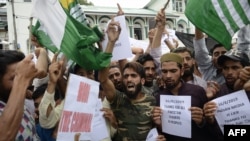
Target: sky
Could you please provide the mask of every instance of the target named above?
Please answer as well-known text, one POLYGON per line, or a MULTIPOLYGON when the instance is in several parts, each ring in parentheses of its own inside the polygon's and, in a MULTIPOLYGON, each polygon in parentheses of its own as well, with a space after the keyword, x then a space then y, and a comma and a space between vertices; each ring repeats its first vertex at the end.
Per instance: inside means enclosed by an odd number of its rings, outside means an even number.
POLYGON ((119 3, 121 7, 128 8, 141 8, 147 4, 150 0, 88 0, 88 2, 92 2, 95 6, 105 6, 116 7, 117 5, 117 3, 119 3))

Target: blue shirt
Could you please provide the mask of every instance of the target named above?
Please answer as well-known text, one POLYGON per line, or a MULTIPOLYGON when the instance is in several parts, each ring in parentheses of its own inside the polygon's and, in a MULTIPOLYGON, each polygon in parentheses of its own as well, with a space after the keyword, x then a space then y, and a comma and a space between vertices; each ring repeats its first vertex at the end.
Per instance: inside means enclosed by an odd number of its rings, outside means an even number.
POLYGON ((42 141, 55 141, 57 140, 52 137, 53 133, 53 132, 55 128, 48 129, 44 128, 41 127, 39 123, 36 125, 36 127, 37 133, 41 140, 42 141))

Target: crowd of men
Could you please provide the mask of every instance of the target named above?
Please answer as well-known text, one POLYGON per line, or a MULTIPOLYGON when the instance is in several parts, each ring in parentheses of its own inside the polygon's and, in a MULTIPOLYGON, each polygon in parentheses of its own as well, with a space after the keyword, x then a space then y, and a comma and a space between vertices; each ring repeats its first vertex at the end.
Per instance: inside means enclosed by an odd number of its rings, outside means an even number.
MULTIPOLYGON (((0 50, 0 141, 11 141, 15 140, 20 141, 55 141, 57 136, 60 120, 65 102, 65 98, 68 74, 70 73, 85 77, 100 83, 100 92, 99 96, 102 100, 102 108, 109 132, 109 136, 102 141, 145 141, 151 129, 156 128, 158 133, 156 140, 161 141, 224 141, 223 134, 216 119, 216 110, 218 106, 213 100, 240 90, 245 90, 249 101, 250 99, 250 68, 249 51, 243 48, 239 42, 234 49, 228 50, 221 44, 217 44, 208 52, 205 41, 205 35, 197 28, 195 32, 194 45, 194 50, 192 51, 186 47, 180 47, 172 45, 166 41, 166 43, 172 51, 162 55, 161 48, 162 35, 167 33, 165 32, 166 18, 164 9, 161 9, 156 16, 156 27, 150 31, 149 48, 143 53, 138 55, 134 60, 130 61, 125 59, 112 62, 106 68, 99 70, 87 70, 76 64, 67 69, 65 63, 67 58, 57 59, 56 53, 51 61, 48 57, 48 54, 45 48, 40 46, 34 36, 33 39, 37 46, 35 56, 31 54, 25 56, 23 53, 13 50, 0 50), (163 127, 164 107, 161 106, 161 97, 166 96, 187 96, 191 97, 191 107, 189 107, 191 118, 191 137, 184 137, 164 132, 163 127), (33 60, 33 56, 37 58, 36 64, 33 60)), ((108 53, 112 53, 116 42, 121 32, 121 28, 119 22, 112 20, 107 27, 108 44, 104 52, 108 53)), ((240 35, 249 34, 250 27, 248 24, 240 35)), ((240 36, 241 43, 245 41, 244 45, 249 44, 245 38, 249 36, 240 36)), ((70 140, 79 140, 79 134, 77 134, 75 139, 67 139, 70 140)), ((120 10, 118 13, 123 14, 120 10)))

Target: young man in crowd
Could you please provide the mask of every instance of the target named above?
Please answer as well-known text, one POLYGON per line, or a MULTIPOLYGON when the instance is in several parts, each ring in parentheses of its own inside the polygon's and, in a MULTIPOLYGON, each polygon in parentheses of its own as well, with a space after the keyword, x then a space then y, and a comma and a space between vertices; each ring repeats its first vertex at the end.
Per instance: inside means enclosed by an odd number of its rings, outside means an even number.
POLYGON ((146 92, 153 95, 158 89, 158 86, 156 82, 157 72, 156 73, 157 66, 154 59, 150 54, 146 53, 144 54, 139 56, 137 60, 135 61, 141 64, 144 68, 145 72, 145 82, 143 86, 145 91, 148 91, 146 92))
POLYGON ((192 84, 187 83, 182 80, 182 75, 183 77, 184 70, 182 66, 183 64, 183 60, 181 56, 175 53, 167 53, 161 56, 161 68, 162 78, 164 82, 165 87, 164 89, 160 89, 159 93, 156 96, 157 103, 157 107, 154 108, 153 113, 153 118, 155 123, 158 127, 158 131, 162 131, 162 121, 161 117, 162 113, 162 109, 158 106, 160 106, 160 96, 163 95, 186 96, 191 96, 191 105, 190 109, 192 122, 191 125, 192 130, 191 131, 191 138, 187 138, 164 133, 165 136, 168 141, 209 141, 213 140, 207 132, 207 129, 205 125, 205 121, 203 117, 203 105, 208 101, 207 99, 205 90, 200 86, 192 84))
POLYGON ((35 122, 33 116, 30 112, 25 105, 25 99, 28 86, 29 86, 34 78, 39 75, 39 70, 35 68, 35 64, 32 60, 33 56, 32 54, 26 56, 22 53, 18 51, 10 50, 0 50, 0 130, 0 140, 6 141, 9 140, 39 140, 39 139, 36 133, 35 126, 35 122))
POLYGON ((120 68, 118 64, 116 63, 112 63, 114 64, 110 64, 109 69, 109 78, 113 83, 116 89, 122 92, 124 91, 124 89, 122 83, 122 77, 120 68))
MULTIPOLYGON (((35 111, 35 115, 36 129, 38 135, 41 141, 56 141, 56 134, 57 130, 54 130, 58 127, 55 127, 48 129, 41 127, 40 123, 39 122, 39 112, 38 108, 45 92, 47 88, 47 84, 44 84, 40 86, 33 92, 32 97, 33 101, 34 99, 35 111)), ((56 105, 60 103, 61 99, 60 93, 59 93, 58 89, 56 89, 54 97, 54 101, 55 100, 57 104, 56 105)))
MULTIPOLYGON (((123 141, 128 140, 146 140, 147 135, 149 132, 154 126, 153 122, 151 118, 151 112, 155 103, 155 98, 151 95, 142 92, 142 86, 145 81, 145 73, 142 65, 136 62, 130 62, 125 64, 124 68, 122 70, 124 92, 120 92, 116 90, 113 83, 108 77, 108 68, 105 68, 99 71, 99 80, 104 91, 106 95, 106 99, 110 102, 111 106, 117 120, 118 127, 117 128, 117 133, 114 139, 115 140, 123 141)), ((119 37, 119 35, 121 30, 120 26, 118 22, 111 22, 108 26, 108 31, 107 29, 108 37, 109 41, 105 52, 112 53, 115 43, 119 37)), ((158 139, 165 140, 162 136, 159 136, 158 139)))
MULTIPOLYGON (((236 49, 232 49, 225 54, 220 56, 218 59, 218 64, 221 66, 223 75, 225 79, 225 83, 221 85, 220 86, 220 87, 214 85, 210 86, 214 93, 214 98, 216 98, 229 94, 238 90, 239 86, 235 89, 236 81, 241 78, 240 82, 241 81, 245 83, 240 84, 242 89, 246 82, 245 80, 246 78, 250 78, 250 75, 247 70, 249 69, 250 64, 249 59, 246 53, 242 51, 236 49), (240 72, 243 72, 246 71, 246 75, 242 75, 245 77, 238 77, 240 76, 240 72)), ((210 101, 204 105, 204 114, 207 120, 211 127, 211 131, 218 141, 223 141, 224 137, 215 118, 215 112, 217 108, 216 102, 210 101)), ((250 98, 250 91, 247 91, 247 94, 249 100, 250 98)))
POLYGON ((223 76, 222 73, 221 67, 218 65, 217 60, 217 59, 227 51, 223 45, 219 44, 214 45, 214 47, 210 50, 210 54, 209 52, 206 45, 205 40, 205 36, 199 29, 195 28, 195 37, 193 41, 194 45, 195 57, 195 59, 198 65, 200 71, 205 81, 214 81, 220 84, 223 84, 225 81, 223 76), (210 55, 211 52, 211 57, 210 55))
POLYGON ((207 82, 205 80, 198 76, 194 74, 195 64, 195 62, 192 51, 190 50, 186 47, 179 47, 177 48, 172 51, 173 53, 177 53, 179 55, 183 58, 183 65, 184 73, 182 77, 183 80, 188 83, 198 85, 202 87, 206 90, 207 86, 207 82))

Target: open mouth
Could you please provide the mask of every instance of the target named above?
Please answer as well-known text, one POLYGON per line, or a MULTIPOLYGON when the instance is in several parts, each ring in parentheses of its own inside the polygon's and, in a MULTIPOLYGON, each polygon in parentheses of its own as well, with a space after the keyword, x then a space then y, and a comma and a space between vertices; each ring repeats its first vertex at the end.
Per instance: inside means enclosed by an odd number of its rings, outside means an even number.
POLYGON ((127 89, 130 90, 135 88, 135 85, 131 83, 130 82, 127 86, 127 89))

